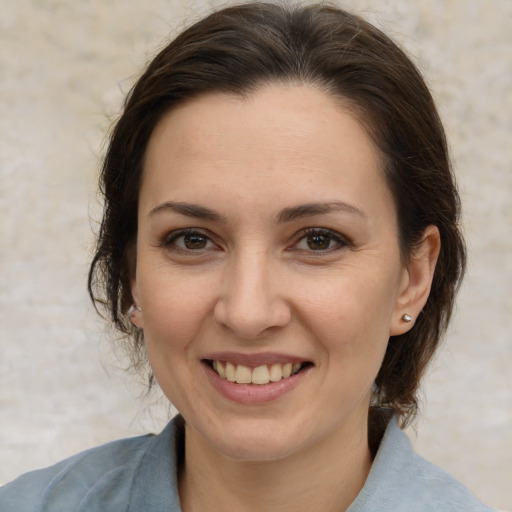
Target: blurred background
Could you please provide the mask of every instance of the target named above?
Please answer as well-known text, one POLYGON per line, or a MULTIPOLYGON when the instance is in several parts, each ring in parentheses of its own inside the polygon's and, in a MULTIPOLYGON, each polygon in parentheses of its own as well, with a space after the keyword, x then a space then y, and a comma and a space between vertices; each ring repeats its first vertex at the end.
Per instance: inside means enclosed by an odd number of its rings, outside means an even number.
MULTIPOLYGON (((170 37, 209 9, 233 2, 196 0, 0 0, 0 485, 28 470, 48 465, 86 448, 121 437, 161 430, 171 411, 155 395, 145 399, 142 380, 123 372, 122 352, 91 307, 86 292, 86 275, 101 206, 96 195, 96 180, 106 132, 119 111, 122 100, 144 65, 170 37)), ((512 2, 505 0, 346 0, 337 3, 365 16, 399 42, 423 71, 436 99, 448 134, 464 203, 464 221, 469 249, 469 272, 459 298, 455 320, 424 384, 422 413, 415 430, 409 432, 418 451, 456 476, 485 503, 499 509, 512 509, 512 2)))

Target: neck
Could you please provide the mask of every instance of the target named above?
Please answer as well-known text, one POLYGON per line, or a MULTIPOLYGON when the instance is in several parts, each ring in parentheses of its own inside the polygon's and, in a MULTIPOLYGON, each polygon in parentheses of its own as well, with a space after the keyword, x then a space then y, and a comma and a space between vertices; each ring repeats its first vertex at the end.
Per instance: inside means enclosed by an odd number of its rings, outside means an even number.
POLYGON ((185 447, 185 461, 179 477, 179 491, 183 512, 239 510, 246 512, 261 511, 298 512, 316 510, 327 512, 342 512, 348 508, 363 486, 371 467, 371 455, 368 445, 367 428, 361 429, 361 421, 356 421, 343 427, 324 440, 283 459, 268 461, 245 461, 235 460, 220 453, 197 432, 187 425, 185 447))

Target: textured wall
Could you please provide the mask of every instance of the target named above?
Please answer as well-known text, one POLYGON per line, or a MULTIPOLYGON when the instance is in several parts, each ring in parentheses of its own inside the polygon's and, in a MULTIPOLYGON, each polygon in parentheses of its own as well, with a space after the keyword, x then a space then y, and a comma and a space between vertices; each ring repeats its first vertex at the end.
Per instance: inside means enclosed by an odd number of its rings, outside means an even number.
MULTIPOLYGON (((102 324, 92 312, 84 289, 92 239, 91 230, 98 212, 95 183, 103 135, 137 72, 172 30, 194 17, 207 6, 207 1, 147 0, 143 2, 122 0, 0 0, 0 483, 30 468, 46 465, 82 449, 111 439, 159 428, 166 413, 160 408, 146 409, 135 380, 119 371, 122 362, 114 358, 102 324)), ((446 343, 424 386, 425 404, 417 435, 412 433, 418 450, 456 475, 490 506, 512 509, 512 213, 512 2, 505 0, 351 0, 342 5, 356 9, 395 36, 409 50, 424 71, 435 94, 448 131, 465 204, 465 222, 470 252, 469 274, 458 303, 458 312, 446 343)))

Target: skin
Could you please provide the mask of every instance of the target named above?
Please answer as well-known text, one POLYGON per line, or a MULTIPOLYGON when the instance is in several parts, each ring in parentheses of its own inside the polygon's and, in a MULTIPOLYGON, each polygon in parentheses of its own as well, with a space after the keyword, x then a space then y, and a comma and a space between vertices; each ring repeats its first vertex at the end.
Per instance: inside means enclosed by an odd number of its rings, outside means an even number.
POLYGON ((404 312, 416 318, 427 299, 439 248, 437 228, 427 228, 422 244, 405 265, 400 258, 395 205, 380 171, 380 155, 362 126, 340 102, 318 90, 304 86, 269 85, 246 97, 223 94, 208 94, 184 104, 167 114, 155 129, 148 146, 139 203, 137 262, 132 288, 134 301, 143 310, 134 314, 134 322, 144 330, 148 356, 159 385, 186 420, 186 459, 178 480, 183 511, 206 510, 309 510, 344 511, 360 491, 372 465, 367 439, 367 417, 372 385, 384 357, 389 336, 403 333, 413 325, 402 320, 404 312), (261 404, 244 404, 228 399, 212 386, 203 359, 220 350, 252 355, 271 352, 293 356, 311 364, 295 387, 277 399, 261 404), (168 202, 193 204, 208 210, 208 217, 196 209, 171 208, 168 202), (180 230, 194 228, 196 238, 184 238, 180 230), (321 209, 295 208, 313 203, 323 205, 321 209), (303 230, 316 227, 314 234, 303 230))

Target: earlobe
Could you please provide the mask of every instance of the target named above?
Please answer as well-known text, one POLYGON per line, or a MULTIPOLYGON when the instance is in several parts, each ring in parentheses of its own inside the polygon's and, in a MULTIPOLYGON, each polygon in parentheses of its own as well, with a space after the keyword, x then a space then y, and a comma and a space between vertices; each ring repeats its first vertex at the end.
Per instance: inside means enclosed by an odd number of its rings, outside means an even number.
POLYGON ((407 266, 404 270, 404 274, 397 299, 389 334, 393 336, 402 334, 410 330, 414 326, 414 321, 418 316, 426 303, 429 295, 440 250, 440 236, 438 228, 431 224, 425 229, 421 242, 411 255, 407 266))
POLYGON ((128 316, 132 324, 137 328, 141 329, 142 327, 142 309, 138 306, 134 304, 132 304, 129 309, 128 312, 128 316))
POLYGON ((137 328, 142 329, 143 327, 142 308, 138 305, 139 303, 136 282, 135 277, 131 283, 131 287, 132 297, 134 302, 130 307, 128 311, 128 316, 132 324, 137 328))

